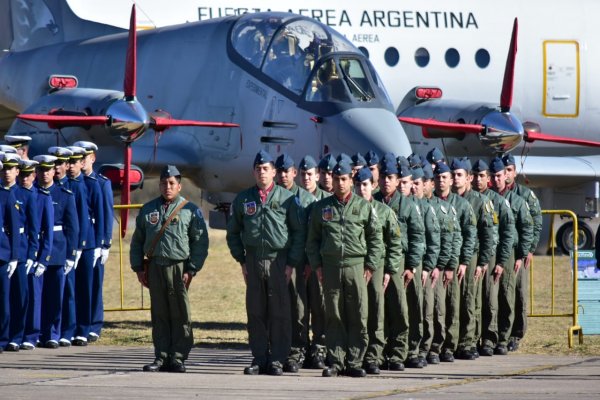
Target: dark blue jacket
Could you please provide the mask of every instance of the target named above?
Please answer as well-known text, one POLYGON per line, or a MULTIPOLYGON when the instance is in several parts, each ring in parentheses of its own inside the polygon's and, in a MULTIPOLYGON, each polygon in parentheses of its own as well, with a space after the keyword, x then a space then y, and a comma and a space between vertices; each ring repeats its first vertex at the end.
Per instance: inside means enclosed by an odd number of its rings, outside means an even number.
POLYGON ((0 260, 7 262, 9 261, 18 259, 18 252, 20 237, 19 231, 21 227, 19 224, 20 217, 19 219, 18 205, 12 192, 0 186, 0 225, 2 228, 0 231, 0 260))
POLYGON ((111 183, 105 176, 98 174, 94 171, 89 175, 96 178, 100 186, 103 202, 103 208, 104 212, 103 221, 104 219, 103 234, 104 242, 102 247, 106 248, 110 248, 112 240, 113 225, 114 219, 114 214, 113 205, 114 207, 113 193, 111 183))
POLYGON ((104 246, 105 233, 104 208, 102 193, 98 179, 92 176, 85 176, 83 173, 84 181, 87 191, 87 199, 88 209, 91 225, 87 235, 85 249, 99 248, 104 246))
POLYGON ((19 218, 19 225, 24 229, 20 230, 20 238, 18 254, 18 260, 24 263, 27 259, 36 260, 39 246, 38 234, 40 230, 37 205, 37 193, 33 190, 24 188, 14 183, 9 189, 14 195, 18 204, 19 218))
POLYGON ((73 192, 74 195, 77 213, 79 229, 79 235, 76 250, 80 250, 89 248, 87 245, 88 230, 92 229, 89 213, 87 198, 87 191, 86 186, 83 180, 84 175, 80 174, 78 178, 69 178, 66 187, 73 192))
POLYGON ((54 216, 54 234, 52 250, 49 265, 65 265, 66 258, 75 261, 75 252, 78 248, 78 242, 80 235, 78 216, 77 214, 75 197, 72 191, 63 186, 54 184, 47 189, 51 194, 54 216))
POLYGON ((33 187, 37 192, 37 205, 40 230, 39 237, 39 248, 37 261, 46 267, 50 259, 53 244, 54 226, 54 211, 50 194, 48 190, 35 186, 33 187))

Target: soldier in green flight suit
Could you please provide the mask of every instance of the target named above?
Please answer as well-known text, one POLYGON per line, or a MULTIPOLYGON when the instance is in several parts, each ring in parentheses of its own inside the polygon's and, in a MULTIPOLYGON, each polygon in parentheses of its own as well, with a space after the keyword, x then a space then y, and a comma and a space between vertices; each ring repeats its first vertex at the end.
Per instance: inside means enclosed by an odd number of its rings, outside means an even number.
POLYGON ((508 189, 515 192, 527 202, 534 226, 533 239, 529 252, 522 268, 517 275, 516 286, 515 309, 515 317, 511 337, 507 346, 509 351, 515 351, 518 349, 520 340, 524 337, 527 329, 527 308, 529 293, 529 267, 532 261, 534 253, 538 245, 542 228, 542 212, 539 200, 533 191, 525 186, 516 182, 516 163, 514 157, 510 154, 505 154, 502 159, 504 163, 507 176, 507 185, 508 189))
POLYGON ((514 244, 516 231, 514 225, 514 217, 512 211, 503 196, 490 189, 491 179, 488 164, 482 160, 478 160, 473 165, 472 169, 474 176, 473 187, 492 201, 494 209, 495 231, 494 231, 496 247, 494 254, 484 274, 482 293, 482 316, 481 341, 479 351, 480 356, 492 356, 495 346, 498 341, 498 295, 500 279, 504 269, 507 265, 512 253, 514 244))
MULTIPOLYGON (((473 209, 467 200, 456 194, 451 192, 451 188, 444 184, 443 189, 435 193, 443 200, 447 201, 456 210, 462 237, 462 246, 460 251, 458 268, 456 273, 446 289, 446 333, 440 356, 441 362, 454 362, 454 353, 457 349, 459 337, 460 305, 460 278, 462 278, 474 254, 477 238, 477 220, 473 209)), ((444 179, 445 184, 448 180, 452 186, 453 180, 450 167, 445 163, 439 161, 436 165, 435 172, 439 179, 444 179)))
POLYGON ((384 292, 389 282, 390 276, 384 272, 390 270, 390 265, 402 265, 403 259, 401 235, 397 217, 391 208, 378 201, 373 201, 373 177, 370 168, 361 168, 354 177, 355 185, 355 190, 359 196, 370 202, 376 212, 382 227, 382 234, 385 250, 379 264, 367 286, 369 303, 368 312, 368 321, 367 325, 369 337, 369 342, 363 364, 367 374, 380 375, 380 366, 383 361, 383 350, 385 345, 384 324, 384 292))
MULTIPOLYGON (((304 275, 307 282, 307 298, 306 319, 310 326, 312 333, 312 337, 309 348, 307 348, 308 358, 304 366, 322 370, 325 366, 326 349, 325 344, 325 312, 322 286, 314 272, 313 274, 309 262, 304 267, 304 275)), ((308 155, 299 162, 300 176, 300 184, 303 188, 314 196, 316 200, 320 200, 331 195, 331 193, 327 192, 318 186, 319 173, 316 162, 312 156, 308 155)), ((309 210, 306 215, 310 215, 309 210)))
POLYGON ((187 358, 193 344, 191 312, 188 296, 188 290, 193 277, 201 269, 208 254, 209 240, 205 221, 200 208, 188 201, 174 216, 162 234, 159 233, 171 214, 186 200, 180 195, 181 187, 181 176, 176 166, 168 165, 161 172, 159 185, 161 196, 145 204, 140 211, 136 220, 136 228, 131 240, 130 255, 131 268, 137 273, 138 280, 150 290, 151 304, 152 335, 155 352, 155 362, 144 366, 144 371, 153 372, 160 371, 185 372, 184 362, 187 358), (147 256, 151 261, 145 271, 143 259, 147 256), (157 243, 154 239, 160 234, 157 243))
POLYGON ((240 265, 246 285, 246 302, 249 342, 253 357, 251 365, 243 370, 245 375, 256 375, 260 373, 267 373, 271 375, 282 375, 284 363, 289 355, 291 344, 291 323, 290 302, 288 285, 295 269, 301 268, 304 258, 304 246, 306 235, 306 228, 304 211, 295 197, 290 191, 274 184, 276 172, 273 157, 262 149, 256 156, 253 165, 256 185, 239 193, 231 204, 230 217, 228 222, 226 240, 232 256, 240 265))
POLYGON ((398 216, 403 245, 404 259, 404 264, 389 266, 390 281, 385 293, 385 320, 387 343, 384 352, 387 358, 389 370, 400 371, 404 370, 404 360, 418 358, 418 349, 422 334, 418 328, 422 324, 422 310, 409 310, 407 295, 407 288, 415 278, 415 274, 420 273, 420 267, 425 248, 425 229, 423 219, 418 208, 412 199, 401 194, 397 189, 400 183, 398 167, 395 155, 387 152, 382 158, 380 164, 380 191, 374 196, 375 200, 382 202, 390 207, 398 216), (410 324, 417 329, 410 330, 410 324))
POLYGON ((379 190, 379 156, 373 150, 369 150, 365 155, 366 167, 369 168, 373 177, 373 188, 372 195, 375 195, 379 190))
MULTIPOLYGON (((305 271, 305 267, 307 260, 305 259, 299 267, 293 270, 289 284, 292 324, 292 341, 290 353, 286 361, 283 366, 283 371, 293 373, 298 372, 299 367, 303 365, 305 357, 305 352, 308 345, 308 328, 307 301, 305 271)), ((297 175, 297 170, 293 159, 288 154, 283 153, 276 160, 275 165, 277 172, 277 184, 294 194, 297 202, 304 211, 304 215, 308 218, 307 213, 308 208, 316 199, 312 194, 297 185, 294 181, 297 175)))
POLYGON ((333 193, 333 169, 337 162, 335 158, 332 154, 328 154, 320 160, 318 165, 319 177, 319 188, 328 193, 333 193))
POLYGON ((473 360, 479 356, 476 345, 480 335, 477 330, 481 312, 481 292, 482 272, 487 268, 495 250, 493 208, 489 200, 478 192, 471 189, 472 176, 471 171, 471 164, 469 158, 454 158, 450 167, 453 172, 453 188, 456 194, 466 199, 474 210, 477 221, 477 237, 473 256, 465 271, 459 270, 459 282, 461 291, 460 302, 460 319, 458 348, 455 354, 456 359, 473 360))
POLYGON ((530 250, 534 235, 533 223, 527 202, 514 192, 507 188, 505 167, 503 161, 497 156, 490 163, 490 171, 493 176, 493 189, 505 198, 513 213, 516 229, 514 250, 501 277, 498 300, 499 307, 498 312, 498 341, 494 350, 495 355, 506 355, 508 351, 507 346, 510 339, 515 313, 515 301, 516 277, 524 263, 530 250))
POLYGON ((333 180, 334 195, 321 200, 314 204, 311 210, 306 249, 311 266, 323 284, 326 316, 326 338, 329 366, 323 370, 323 377, 337 376, 343 372, 352 377, 363 377, 367 375, 361 364, 368 344, 367 322, 368 306, 367 284, 378 266, 384 251, 380 222, 374 209, 367 201, 352 193, 352 168, 347 162, 341 161, 333 169, 333 180))

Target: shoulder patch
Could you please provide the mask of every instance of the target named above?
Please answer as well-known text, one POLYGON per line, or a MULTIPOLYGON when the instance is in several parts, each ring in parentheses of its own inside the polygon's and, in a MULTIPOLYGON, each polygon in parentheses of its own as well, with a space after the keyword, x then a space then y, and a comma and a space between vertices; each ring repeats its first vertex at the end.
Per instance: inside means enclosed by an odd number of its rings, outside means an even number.
POLYGON ((328 222, 332 220, 333 218, 333 209, 330 207, 328 206, 322 209, 322 215, 321 217, 323 221, 328 222))
POLYGON ((255 214, 257 209, 256 202, 254 201, 250 202, 247 202, 243 204, 244 206, 244 214, 251 216, 255 214))
POLYGON ((448 213, 448 209, 443 205, 440 205, 440 208, 443 213, 446 214, 448 213))
POLYGON ((152 212, 148 214, 148 222, 153 225, 155 225, 158 223, 159 219, 159 212, 155 210, 155 211, 152 212))

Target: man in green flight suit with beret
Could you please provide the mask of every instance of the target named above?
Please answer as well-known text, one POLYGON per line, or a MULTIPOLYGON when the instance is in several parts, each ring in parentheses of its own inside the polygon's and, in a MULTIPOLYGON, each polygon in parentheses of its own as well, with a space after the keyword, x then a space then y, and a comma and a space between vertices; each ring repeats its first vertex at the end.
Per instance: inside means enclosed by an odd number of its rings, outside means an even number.
POLYGON ((152 336, 155 349, 155 362, 144 366, 144 371, 153 372, 160 371, 185 372, 184 362, 187 358, 193 344, 191 312, 188 296, 189 286, 194 276, 202 267, 208 254, 209 240, 205 221, 200 209, 180 195, 181 187, 181 174, 174 165, 166 165, 161 172, 159 185, 161 196, 145 204, 140 211, 136 220, 136 228, 132 238, 130 250, 130 260, 132 268, 137 274, 139 281, 150 290, 151 302, 152 336), (146 256, 150 261, 146 270, 143 261, 146 256), (168 220, 166 227, 161 235, 161 229, 168 220))

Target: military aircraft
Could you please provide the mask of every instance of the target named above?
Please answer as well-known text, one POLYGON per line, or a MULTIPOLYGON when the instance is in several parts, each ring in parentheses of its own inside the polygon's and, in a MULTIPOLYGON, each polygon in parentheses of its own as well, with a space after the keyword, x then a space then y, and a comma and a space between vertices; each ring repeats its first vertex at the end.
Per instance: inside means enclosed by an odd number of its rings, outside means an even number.
MULTIPOLYGON (((523 171, 533 185, 541 188, 544 208, 575 208, 580 215, 597 213, 599 192, 595 165, 600 165, 599 151, 591 147, 547 144, 526 147, 522 138, 566 142, 592 145, 593 100, 584 96, 581 75, 585 72, 581 49, 594 48, 585 39, 586 28, 594 21, 577 19, 581 11, 559 2, 534 2, 525 7, 517 1, 503 2, 501 9, 470 0, 454 0, 435 5, 410 0, 400 6, 381 3, 370 5, 329 2, 326 8, 310 0, 294 11, 321 21, 271 12, 284 7, 278 2, 261 1, 261 8, 242 0, 204 1, 195 15, 182 14, 181 22, 197 18, 203 21, 140 33, 140 102, 148 109, 165 108, 178 118, 219 120, 240 123, 240 129, 177 128, 167 131, 157 148, 148 134, 134 143, 134 162, 147 166, 168 161, 192 169, 197 183, 208 191, 212 203, 228 203, 228 191, 234 191, 248 183, 247 164, 258 148, 265 147, 275 154, 285 150, 295 155, 364 151, 369 148, 406 155, 411 149, 421 153, 436 145, 445 149, 447 156, 485 156, 517 146, 523 171), (324 99, 318 90, 330 64, 336 64, 330 74, 342 78, 345 94, 330 90, 324 99), (510 28, 516 15, 526 21, 519 43, 524 62, 515 62, 516 28, 510 45, 510 28), (553 15, 559 10, 564 23, 542 27, 530 23, 553 15), (403 120, 402 129, 388 118, 390 108, 403 120), (355 68, 348 57, 359 62, 362 72, 355 68), (269 11, 265 13, 240 15, 256 11, 269 11), (209 17, 232 15, 218 20, 209 17), (176 59, 187 64, 174 66, 176 59), (391 90, 389 99, 383 83, 391 90)), ((91 98, 102 95, 107 88, 114 93, 105 102, 123 98, 119 60, 126 51, 126 36, 114 27, 78 20, 65 3, 53 0, 15 19, 36 28, 35 35, 13 22, 13 40, 5 44, 11 63, 0 61, 0 79, 6 64, 13 89, 7 94, 0 91, 0 104, 7 105, 9 121, 19 111, 32 114, 83 112, 87 116, 107 115, 105 108, 91 98), (59 72, 77 77, 80 89, 56 89, 38 86, 41 78, 59 72), (16 86, 18 72, 35 81, 38 87, 16 86), (23 70, 23 66, 41 58, 44 53, 51 61, 23 70)), ((104 127, 60 129, 64 142, 83 136, 115 148, 104 127)), ((35 131, 56 140, 58 130, 35 125, 35 131)), ((150 12, 151 1, 138 1, 152 20, 160 19, 163 13, 150 12)), ((10 132, 31 132, 32 126, 16 121, 10 132)), ((582 6, 591 16, 597 5, 587 0, 582 6)), ((164 14, 188 13, 191 8, 175 7, 164 14)), ((594 236, 588 226, 586 241, 594 236)), ((594 83, 591 75, 583 82, 594 83)), ((567 228, 561 236, 570 236, 567 228)))

